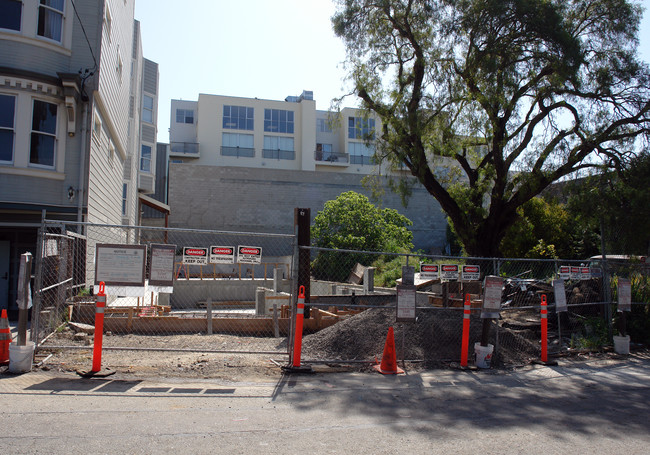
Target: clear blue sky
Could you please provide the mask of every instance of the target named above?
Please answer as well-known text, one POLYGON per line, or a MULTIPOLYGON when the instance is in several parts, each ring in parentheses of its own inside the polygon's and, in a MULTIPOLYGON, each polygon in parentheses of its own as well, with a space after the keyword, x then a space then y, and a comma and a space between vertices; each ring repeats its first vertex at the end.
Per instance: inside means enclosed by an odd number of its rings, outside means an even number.
MULTIPOLYGON (((333 34, 330 19, 336 9, 332 0, 237 0, 228 2, 211 0, 188 0, 182 2, 167 0, 136 0, 135 16, 141 23, 144 56, 160 65, 160 91, 158 111, 158 142, 168 142, 171 99, 198 100, 199 93, 279 100, 291 95, 298 95, 304 90, 313 90, 318 110, 328 109, 331 99, 343 95, 345 71, 342 64, 345 54, 344 43, 333 34)), ((650 63, 650 7, 648 0, 642 2, 646 8, 639 36, 641 57, 650 63)), ((357 100, 349 99, 346 106, 354 106, 357 100)))

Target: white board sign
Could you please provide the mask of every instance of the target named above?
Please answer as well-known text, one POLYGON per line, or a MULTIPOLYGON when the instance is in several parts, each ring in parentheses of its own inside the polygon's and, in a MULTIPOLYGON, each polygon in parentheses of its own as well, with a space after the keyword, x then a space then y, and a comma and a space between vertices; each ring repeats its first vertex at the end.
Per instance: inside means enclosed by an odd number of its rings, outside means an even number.
POLYGON ((581 268, 577 266, 571 266, 570 279, 573 280, 580 280, 582 276, 581 272, 581 268))
POLYGON ((631 311, 631 283, 629 279, 623 278, 618 278, 618 307, 617 311, 620 312, 627 311, 631 311))
POLYGON ((432 279, 438 279, 440 275, 439 270, 439 266, 432 264, 420 264, 420 278, 425 280, 432 279))
POLYGON ((590 280, 591 278, 591 271, 589 267, 581 267, 580 270, 580 279, 583 280, 590 280))
POLYGON ((261 263, 262 253, 262 248, 253 246, 238 246, 237 259, 237 263, 259 264, 261 263))
POLYGON ((465 281, 478 281, 480 278, 480 266, 476 265, 462 265, 462 279, 465 281))
POLYGON ((183 264, 195 264, 204 265, 208 263, 208 249, 200 247, 184 247, 183 252, 183 264))
POLYGON ((210 251, 210 258, 209 262, 215 264, 230 264, 234 263, 235 259, 235 248, 230 246, 211 246, 210 251))
POLYGON ((456 264, 443 264, 440 268, 441 274, 441 278, 447 280, 458 280, 459 276, 459 266, 456 264))
POLYGON ((144 287, 145 281, 146 251, 146 245, 97 244, 95 256, 96 260, 95 277, 95 285, 104 281, 105 285, 126 286, 137 286, 144 287))
POLYGON ((563 312, 567 311, 567 305, 565 287, 564 280, 562 279, 553 280, 552 286, 553 285, 555 301, 556 305, 556 312, 563 312))
POLYGON ((503 286, 503 278, 495 276, 486 276, 484 284, 484 294, 481 318, 490 318, 495 319, 499 317, 499 312, 501 307, 501 303, 503 286))
POLYGON ((416 318, 416 287, 411 285, 397 285, 397 311, 396 322, 415 322, 416 318))
POLYGON ((173 286, 174 268, 176 245, 158 244, 151 244, 151 259, 149 279, 149 284, 153 286, 173 286))

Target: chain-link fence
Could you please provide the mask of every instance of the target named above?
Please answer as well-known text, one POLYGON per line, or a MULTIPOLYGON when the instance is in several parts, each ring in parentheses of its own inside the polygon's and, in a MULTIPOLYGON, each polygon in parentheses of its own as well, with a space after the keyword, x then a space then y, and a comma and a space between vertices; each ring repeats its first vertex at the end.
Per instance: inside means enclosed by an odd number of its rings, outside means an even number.
MULTIPOLYGON (((647 265, 626 259, 605 261, 597 259, 582 261, 512 259, 486 259, 380 253, 310 248, 312 260, 311 316, 339 320, 333 327, 306 336, 303 344, 306 357, 313 361, 366 361, 381 356, 388 328, 394 326, 397 355, 399 359, 423 362, 429 367, 461 361, 464 298, 469 295, 472 308, 469 341, 471 357, 474 344, 486 341, 494 346, 494 363, 504 365, 524 364, 541 357, 541 298, 546 295, 548 306, 548 354, 558 354, 582 349, 591 350, 610 345, 617 328, 613 327, 617 276, 634 277, 638 289, 649 289, 647 265), (399 322, 395 284, 401 284, 402 266, 414 266, 414 284, 417 289, 414 318, 406 322, 399 322), (484 279, 488 275, 504 278, 500 313, 496 319, 481 319, 484 279), (560 279, 564 290, 561 304, 566 304, 566 311, 557 311, 553 282, 560 279)), ((646 291, 633 294, 633 309, 647 315, 650 294, 646 291)), ((636 318, 634 310, 627 323, 636 318)))
MULTIPOLYGON (((645 262, 629 258, 595 258, 583 261, 461 258, 457 257, 336 250, 297 246, 294 235, 286 235, 69 223, 43 221, 37 254, 32 336, 39 346, 62 349, 86 347, 90 344, 75 332, 91 331, 95 315, 96 272, 107 260, 96 253, 131 245, 145 258, 140 285, 108 282, 104 330, 113 336, 105 337, 104 346, 109 349, 179 350, 290 355, 295 301, 294 290, 308 279, 302 359, 306 362, 370 362, 381 356, 389 327, 394 327, 397 358, 434 367, 461 360, 464 299, 469 296, 471 307, 469 349, 471 358, 475 345, 486 342, 494 346, 494 365, 519 365, 540 358, 541 342, 540 302, 543 294, 548 300, 548 350, 551 355, 611 345, 613 334, 631 332, 633 341, 648 342, 637 334, 649 334, 650 269, 645 262), (481 319, 485 276, 501 277, 503 282, 498 319, 481 319), (625 277, 632 282, 632 311, 624 319, 616 311, 618 280, 625 277), (397 292, 406 266, 413 267, 413 308, 398 305, 397 292), (166 267, 170 283, 158 283, 159 265, 153 260, 161 247, 171 255, 166 267), (309 279, 298 273, 299 258, 308 262, 309 279), (554 281, 562 278, 563 291, 554 289, 554 281), (566 311, 555 310, 566 302, 566 311)), ((140 271, 118 257, 109 272, 128 281, 140 271)))
POLYGON ((98 290, 96 277, 106 277, 107 306, 104 313, 104 330, 113 336, 105 338, 105 347, 142 349, 199 350, 219 352, 266 353, 286 354, 290 322, 293 282, 294 235, 289 235, 104 225, 44 221, 39 237, 39 249, 35 280, 37 289, 32 321, 32 339, 44 347, 73 348, 84 343, 67 329, 71 327, 80 332, 89 331, 95 320, 95 295, 98 290))

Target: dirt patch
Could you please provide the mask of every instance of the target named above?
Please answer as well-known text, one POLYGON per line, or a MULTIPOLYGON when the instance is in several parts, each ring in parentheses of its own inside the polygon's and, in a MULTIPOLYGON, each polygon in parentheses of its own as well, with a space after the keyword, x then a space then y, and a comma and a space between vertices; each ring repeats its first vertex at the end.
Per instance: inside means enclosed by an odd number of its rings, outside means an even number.
MULTIPOLYGON (((281 366, 288 364, 287 338, 259 337, 244 337, 224 334, 146 335, 117 335, 105 334, 103 344, 102 365, 123 374, 138 377, 218 378, 227 381, 262 381, 275 380, 282 375, 281 366), (162 351, 171 348, 176 351, 162 351)), ((329 371, 368 371, 373 359, 381 359, 389 327, 393 326, 398 361, 407 360, 407 370, 416 371, 425 369, 448 368, 459 361, 462 332, 462 312, 446 309, 419 313, 416 323, 395 323, 395 309, 370 309, 318 332, 304 335, 302 347, 302 362, 317 361, 318 369, 329 368, 329 371)), ((509 321, 501 321, 498 336, 494 325, 491 330, 490 343, 498 345, 493 368, 511 368, 528 364, 540 356, 538 324, 522 312, 521 316, 513 313, 509 321)), ((92 336, 67 329, 50 337, 43 346, 43 353, 52 354, 42 368, 66 371, 89 370, 92 365, 92 336)), ((471 363, 474 342, 481 339, 482 320, 477 314, 472 314, 469 355, 471 363)), ((611 352, 590 353, 565 351, 562 357, 580 360, 611 356, 611 352)))

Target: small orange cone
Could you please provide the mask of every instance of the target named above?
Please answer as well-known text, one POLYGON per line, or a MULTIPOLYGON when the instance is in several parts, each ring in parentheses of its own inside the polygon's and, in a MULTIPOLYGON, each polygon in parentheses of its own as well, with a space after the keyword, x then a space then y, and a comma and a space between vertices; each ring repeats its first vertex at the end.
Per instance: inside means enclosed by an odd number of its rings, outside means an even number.
POLYGON ((383 374, 401 374, 405 371, 397 366, 397 362, 395 345, 393 327, 389 327, 382 358, 381 364, 372 366, 374 369, 383 374))
POLYGON ((0 323, 0 365, 7 365, 9 362, 9 347, 11 340, 11 334, 8 321, 7 313, 6 309, 3 309, 1 314, 0 323))

